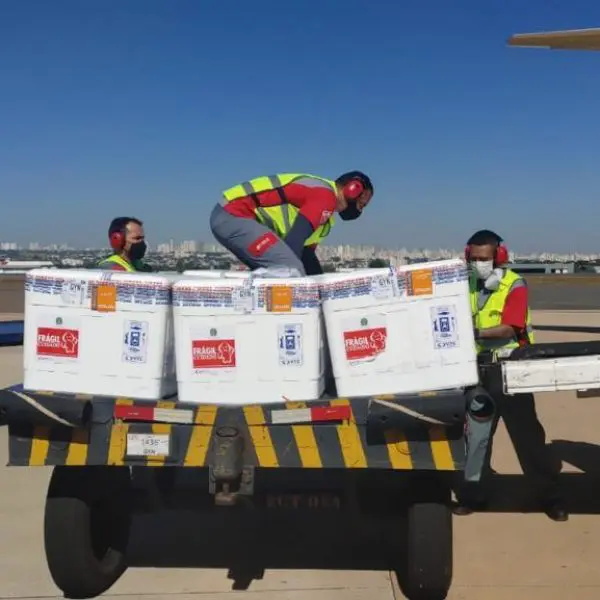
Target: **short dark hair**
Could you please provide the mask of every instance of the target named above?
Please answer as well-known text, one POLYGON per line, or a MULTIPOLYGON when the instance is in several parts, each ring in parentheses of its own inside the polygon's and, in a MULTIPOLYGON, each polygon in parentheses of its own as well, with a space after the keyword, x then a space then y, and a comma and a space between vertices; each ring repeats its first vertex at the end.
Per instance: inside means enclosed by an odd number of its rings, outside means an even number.
POLYGON ((362 182, 364 189, 372 193, 374 192, 373 185, 371 179, 367 175, 360 171, 355 170, 343 174, 336 179, 336 184, 341 187, 353 180, 358 180, 362 182))
POLYGON ((137 218, 131 217, 117 217, 112 220, 109 226, 108 234, 110 238, 110 236, 115 233, 121 232, 125 232, 128 224, 130 223, 134 223, 140 226, 143 226, 143 222, 137 218))
POLYGON ((479 230, 471 236, 467 242, 467 245, 478 245, 476 246, 490 245, 496 247, 500 245, 503 241, 502 237, 490 230, 479 230))

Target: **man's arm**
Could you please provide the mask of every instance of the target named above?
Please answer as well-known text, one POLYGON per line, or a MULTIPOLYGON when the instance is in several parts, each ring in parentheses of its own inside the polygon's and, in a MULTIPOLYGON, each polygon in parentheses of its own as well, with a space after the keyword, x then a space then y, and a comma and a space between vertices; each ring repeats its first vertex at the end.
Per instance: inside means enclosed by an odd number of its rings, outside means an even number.
POLYGON ((294 223, 290 230, 284 239, 285 242, 298 257, 302 259, 304 248, 305 248, 304 243, 312 234, 314 230, 312 224, 303 215, 298 214, 294 223))
POLYGON ((336 195, 330 188, 321 186, 313 187, 297 184, 291 184, 284 189, 289 203, 297 207, 299 212, 293 225, 285 238, 285 242, 289 245, 298 257, 302 258, 305 241, 318 227, 326 222, 336 209, 336 195))
POLYGON ((319 260, 316 254, 315 247, 309 246, 305 247, 302 255, 302 261, 307 275, 318 275, 323 273, 323 270, 319 260))
POLYGON ((526 324, 528 308, 528 290, 523 281, 523 284, 513 288, 507 297, 503 311, 501 324, 495 327, 485 329, 481 329, 477 332, 480 339, 500 339, 514 336, 521 337, 526 329, 526 324))

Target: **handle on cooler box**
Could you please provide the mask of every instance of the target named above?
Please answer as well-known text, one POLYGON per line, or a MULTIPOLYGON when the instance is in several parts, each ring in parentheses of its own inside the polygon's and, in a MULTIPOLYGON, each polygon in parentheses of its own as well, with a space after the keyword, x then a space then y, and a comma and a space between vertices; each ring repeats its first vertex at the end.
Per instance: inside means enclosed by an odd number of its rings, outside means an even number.
POLYGON ((456 429, 458 436, 462 435, 467 403, 465 389, 457 389, 409 395, 399 395, 391 399, 374 397, 370 401, 367 419, 367 437, 375 444, 379 443, 384 437, 385 431, 399 431, 408 438, 417 438, 425 434, 433 427, 444 427, 450 429, 456 429))

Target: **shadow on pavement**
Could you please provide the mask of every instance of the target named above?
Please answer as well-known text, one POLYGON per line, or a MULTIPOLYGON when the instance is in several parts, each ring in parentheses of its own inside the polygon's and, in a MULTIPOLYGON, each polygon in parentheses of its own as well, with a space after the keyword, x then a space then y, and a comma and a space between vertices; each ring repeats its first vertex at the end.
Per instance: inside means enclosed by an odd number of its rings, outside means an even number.
POLYGON ((583 471, 583 475, 595 479, 596 483, 600 478, 600 446, 592 443, 571 441, 567 440, 554 440, 552 444, 553 452, 557 458, 583 471))
MULTIPOLYGON (((401 573, 405 557, 404 546, 405 523, 400 515, 370 514, 363 516, 349 510, 309 510, 287 511, 241 508, 228 509, 211 506, 197 512, 168 510, 136 516, 129 549, 129 565, 134 567, 177 568, 213 568, 226 569, 234 591, 247 589, 253 581, 262 579, 266 569, 308 570, 313 569, 394 571, 401 573)), ((557 459, 581 469, 584 473, 562 473, 560 479, 560 486, 567 509, 572 514, 600 514, 600 494, 594 493, 600 484, 600 446, 587 443, 558 440, 551 445, 557 459)), ((493 474, 489 483, 491 504, 485 513, 541 513, 529 480, 522 475, 493 474)))
POLYGON ((400 519, 383 523, 356 524, 345 512, 327 512, 313 511, 311 515, 292 511, 287 515, 264 510, 213 508, 203 512, 165 511, 136 517, 129 550, 129 565, 135 567, 198 568, 226 568, 234 590, 247 589, 253 580, 263 579, 265 569, 394 570, 393 565, 401 552, 402 526, 400 519))
MULTIPOLYGON (((562 440, 554 440, 551 445, 551 451, 556 459, 573 466, 582 471, 582 473, 561 473, 559 480, 560 491, 569 514, 600 514, 600 494, 594 493, 600 486, 600 446, 591 443, 562 440)), ((489 490, 490 505, 485 512, 512 513, 524 513, 541 512, 530 481, 521 474, 506 475, 494 473, 486 486, 489 490)))

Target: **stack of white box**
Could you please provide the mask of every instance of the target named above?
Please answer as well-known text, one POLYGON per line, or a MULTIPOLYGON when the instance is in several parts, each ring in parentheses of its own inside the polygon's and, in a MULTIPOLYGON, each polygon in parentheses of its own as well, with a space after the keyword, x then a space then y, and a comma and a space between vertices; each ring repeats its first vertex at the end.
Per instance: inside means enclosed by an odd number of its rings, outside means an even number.
POLYGON ((419 392, 475 385, 478 377, 466 265, 459 259, 385 269, 373 269, 308 277, 269 277, 245 272, 187 271, 183 276, 77 270, 37 269, 27 274, 24 352, 24 388, 60 392, 120 396, 156 400, 177 393, 180 402, 242 404, 317 400, 324 392, 326 371, 332 370, 339 396, 352 396, 419 392))
POLYGON ((324 275, 318 276, 333 372, 338 394, 342 396, 356 396, 378 394, 408 393, 455 388, 477 384, 478 376, 466 264, 461 260, 443 260, 429 263, 366 271, 324 275))
POLYGON ((24 389, 129 397, 156 400, 176 393, 174 342, 169 279, 164 276, 88 270, 35 269, 27 273, 25 287, 24 389))
POLYGON ((210 279, 192 275, 181 280, 173 286, 173 307, 175 327, 178 390, 179 400, 186 402, 225 404, 273 403, 291 400, 311 400, 320 398, 324 389, 324 356, 322 322, 318 283, 308 278, 258 279, 246 273, 243 277, 210 279))

